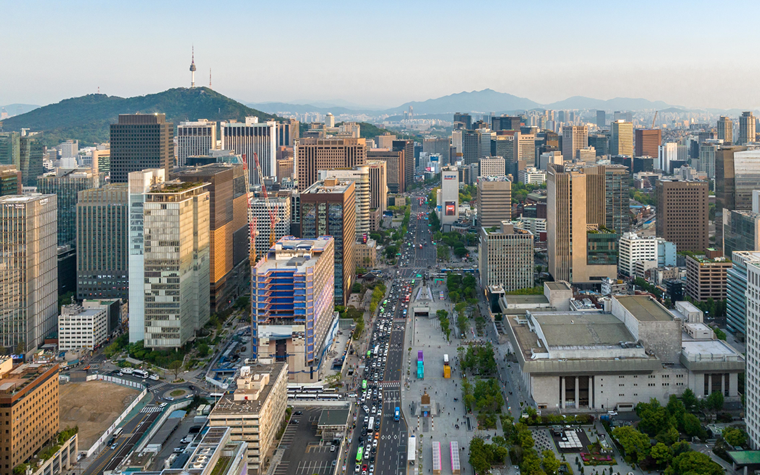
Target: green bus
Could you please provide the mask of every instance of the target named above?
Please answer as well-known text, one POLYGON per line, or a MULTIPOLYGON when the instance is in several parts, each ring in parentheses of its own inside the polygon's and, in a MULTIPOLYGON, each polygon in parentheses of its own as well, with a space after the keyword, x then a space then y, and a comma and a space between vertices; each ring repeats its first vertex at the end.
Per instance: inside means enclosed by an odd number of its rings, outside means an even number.
POLYGON ((356 462, 359 463, 362 461, 363 455, 363 446, 359 446, 361 447, 358 447, 356 458, 356 462))
POLYGON ((367 380, 363 380, 362 383, 362 389, 365 390, 367 389, 367 380))

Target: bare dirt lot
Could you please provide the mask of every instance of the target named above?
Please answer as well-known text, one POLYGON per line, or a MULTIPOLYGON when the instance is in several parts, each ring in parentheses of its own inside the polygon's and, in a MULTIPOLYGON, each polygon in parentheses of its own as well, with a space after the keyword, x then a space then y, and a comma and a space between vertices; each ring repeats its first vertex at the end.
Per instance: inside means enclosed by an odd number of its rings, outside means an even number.
POLYGON ((77 425, 79 429, 79 446, 81 450, 87 450, 137 396, 140 391, 115 384, 99 381, 61 384, 59 392, 60 396, 60 430, 77 425))

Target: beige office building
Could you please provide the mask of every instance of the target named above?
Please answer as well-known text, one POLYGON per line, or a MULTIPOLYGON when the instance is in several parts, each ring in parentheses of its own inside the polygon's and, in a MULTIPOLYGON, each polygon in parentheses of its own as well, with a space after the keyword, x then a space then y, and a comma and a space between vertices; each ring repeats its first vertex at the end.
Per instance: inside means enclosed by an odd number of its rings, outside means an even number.
POLYGON ((318 180, 318 170, 349 168, 365 164, 367 157, 366 140, 361 138, 303 138, 297 142, 295 154, 295 175, 298 180, 298 190, 302 192, 318 180))
POLYGON ((387 208, 388 195, 387 162, 380 160, 368 160, 367 164, 369 168, 370 180, 370 210, 379 210, 381 215, 387 208))
POLYGON ((154 185, 145 196, 143 220, 144 272, 144 347, 149 348, 179 348, 194 337, 196 332, 208 322, 210 315, 210 195, 206 188, 209 184, 200 182, 182 182, 177 180, 154 185))
POLYGON ((634 152, 633 141, 633 123, 622 120, 618 120, 611 123, 611 136, 609 146, 610 155, 622 155, 632 157, 634 152))
POLYGON ((479 159, 479 177, 496 176, 502 176, 506 175, 505 170, 505 161, 504 157, 494 156, 490 156, 479 159))
POLYGON ((479 268, 482 288, 494 285, 501 285, 506 292, 533 287, 534 283, 534 236, 529 230, 515 229, 509 221, 502 221, 498 230, 492 231, 484 226, 480 228, 479 261, 479 268))
POLYGON ((247 455, 248 469, 261 474, 265 458, 275 442, 275 436, 283 421, 287 405, 288 364, 279 362, 273 364, 271 359, 260 359, 260 364, 242 367, 237 382, 237 387, 233 394, 225 394, 217 403, 208 417, 210 427, 230 427, 232 441, 243 441, 247 443, 247 455))
POLYGON ((750 142, 754 142, 756 139, 756 120, 752 112, 743 112, 739 119, 739 135, 737 143, 739 145, 744 145, 750 142))
POLYGON ((599 167, 569 168, 558 165, 550 165, 547 175, 547 231, 549 271, 555 280, 563 280, 573 283, 600 283, 603 278, 617 278, 617 243, 619 236, 606 228, 605 172, 599 173, 599 167))
POLYGON ((482 176, 479 180, 477 186, 477 200, 478 220, 479 226, 488 227, 501 225, 502 220, 511 220, 511 183, 504 175, 499 176, 482 176))
POLYGON ((562 155, 569 160, 571 160, 577 156, 577 152, 588 147, 588 128, 585 126, 563 126, 562 155))

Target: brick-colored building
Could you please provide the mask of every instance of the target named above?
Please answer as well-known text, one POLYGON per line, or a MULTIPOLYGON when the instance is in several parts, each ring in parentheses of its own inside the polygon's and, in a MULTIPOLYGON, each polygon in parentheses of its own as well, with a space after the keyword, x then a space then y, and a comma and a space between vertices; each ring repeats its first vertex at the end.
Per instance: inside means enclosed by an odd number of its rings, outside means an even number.
POLYGON ((701 254, 700 256, 687 256, 686 263, 686 294, 697 301, 704 302, 711 298, 716 301, 726 299, 727 297, 727 271, 732 268, 732 264, 731 260, 724 257, 720 257, 710 258, 701 254))
POLYGON ((678 251, 689 251, 702 252, 706 250, 709 244, 709 207, 708 202, 709 186, 707 182, 701 181, 669 180, 657 180, 656 191, 657 204, 656 235, 676 244, 678 251))
POLYGON ((295 167, 297 172, 298 190, 302 192, 318 180, 318 171, 342 168, 352 168, 359 165, 364 165, 367 159, 366 140, 361 138, 304 138, 299 141, 296 147, 296 160, 295 167))
POLYGON ((59 431, 59 365, 24 364, 13 367, 11 358, 3 357, 0 361, 0 424, 5 432, 0 439, 0 475, 11 475, 14 468, 28 459, 59 431))

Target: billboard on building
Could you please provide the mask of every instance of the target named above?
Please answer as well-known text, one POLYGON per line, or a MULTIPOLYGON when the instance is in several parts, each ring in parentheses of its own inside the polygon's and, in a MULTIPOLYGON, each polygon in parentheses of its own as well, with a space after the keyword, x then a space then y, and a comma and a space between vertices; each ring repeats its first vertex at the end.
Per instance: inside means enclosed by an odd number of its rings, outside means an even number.
POLYGON ((448 216, 455 216, 456 214, 456 202, 452 201, 446 201, 445 204, 445 215, 448 216))

